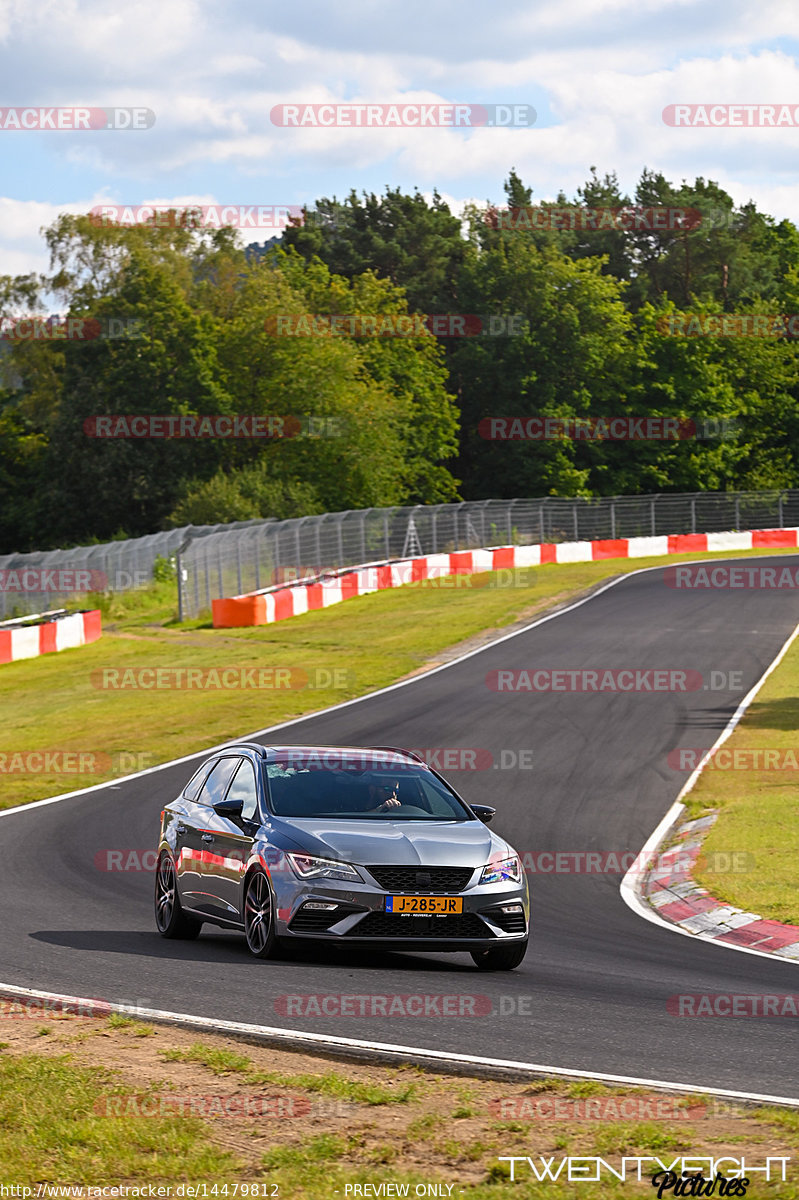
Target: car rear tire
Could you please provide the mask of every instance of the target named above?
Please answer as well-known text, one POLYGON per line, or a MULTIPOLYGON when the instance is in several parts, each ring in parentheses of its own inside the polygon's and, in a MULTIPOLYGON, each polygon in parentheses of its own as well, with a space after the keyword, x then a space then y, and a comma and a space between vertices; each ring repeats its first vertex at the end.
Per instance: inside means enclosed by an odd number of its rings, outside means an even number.
POLYGON ((244 896, 244 921, 247 944, 252 955, 261 959, 274 957, 279 950, 275 930, 275 910, 271 887, 266 873, 261 868, 256 868, 246 881, 244 896))
POLYGON ((484 951, 475 951, 471 953, 474 962, 478 969, 486 971, 502 971, 514 969, 520 965, 526 954, 528 947, 528 937, 521 941, 490 948, 484 951))
POLYGON ((163 938, 174 939, 193 940, 199 935, 203 923, 189 917, 183 912, 178 894, 176 871, 170 854, 164 850, 159 859, 156 872, 155 891, 155 917, 158 931, 163 938))

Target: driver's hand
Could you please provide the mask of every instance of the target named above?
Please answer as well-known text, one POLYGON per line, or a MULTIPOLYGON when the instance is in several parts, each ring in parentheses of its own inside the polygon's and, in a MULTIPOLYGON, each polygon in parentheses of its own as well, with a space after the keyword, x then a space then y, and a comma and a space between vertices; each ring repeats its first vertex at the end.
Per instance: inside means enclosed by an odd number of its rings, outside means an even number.
POLYGON ((391 797, 378 806, 378 810, 392 808, 401 806, 401 802, 395 797, 391 797))

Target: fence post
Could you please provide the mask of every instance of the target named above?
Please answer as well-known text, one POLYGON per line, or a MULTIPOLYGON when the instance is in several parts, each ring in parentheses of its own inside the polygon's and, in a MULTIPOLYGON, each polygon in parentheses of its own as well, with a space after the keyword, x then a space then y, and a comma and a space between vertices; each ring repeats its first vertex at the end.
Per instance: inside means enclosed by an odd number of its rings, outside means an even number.
POLYGON ((784 494, 780 493, 778 501, 779 521, 779 527, 782 528, 784 527, 783 516, 783 495, 784 494))
POLYGON ((651 536, 656 536, 655 502, 655 497, 652 497, 650 501, 651 530, 651 536))
POLYGON ((390 558, 390 545, 388 521, 388 517, 387 513, 384 513, 384 534, 385 556, 386 561, 390 558))
POLYGON ((616 538, 616 531, 615 508, 615 499, 611 499, 611 538, 614 539, 616 538))
POLYGON ((575 541, 579 541, 579 533, 578 518, 577 503, 576 499, 572 499, 573 511, 573 516, 574 538, 575 541))
POLYGON ((735 501, 735 529, 737 532, 740 528, 740 499, 738 494, 736 492, 735 501))
POLYGON ((540 541, 543 545, 545 541, 544 526, 544 506, 545 500, 540 504, 539 511, 540 541))
POLYGON ((179 622, 183 622, 186 617, 185 611, 184 592, 183 563, 183 556, 184 552, 191 544, 191 538, 187 538, 177 550, 175 555, 178 592, 178 614, 179 622))
POLYGON ((696 501, 695 497, 692 497, 691 502, 691 515, 692 527, 691 532, 696 534, 696 501))

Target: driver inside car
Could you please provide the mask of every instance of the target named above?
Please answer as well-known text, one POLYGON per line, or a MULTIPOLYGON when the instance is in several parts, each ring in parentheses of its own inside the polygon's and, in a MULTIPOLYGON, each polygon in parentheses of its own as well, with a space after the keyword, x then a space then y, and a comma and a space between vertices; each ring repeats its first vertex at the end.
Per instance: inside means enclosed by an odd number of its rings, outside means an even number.
POLYGON ((370 784, 368 790, 369 802, 363 811, 384 811, 394 808, 401 807, 402 801, 398 798, 399 780, 390 783, 370 784))

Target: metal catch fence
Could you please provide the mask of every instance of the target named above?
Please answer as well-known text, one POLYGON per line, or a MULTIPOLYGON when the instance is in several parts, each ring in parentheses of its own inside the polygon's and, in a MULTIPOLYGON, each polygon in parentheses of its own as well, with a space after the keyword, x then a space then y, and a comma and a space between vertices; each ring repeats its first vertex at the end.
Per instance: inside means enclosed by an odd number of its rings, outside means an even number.
POLYGON ((186 620, 210 609, 212 599, 268 588, 292 579, 357 564, 496 545, 591 540, 640 536, 799 526, 799 490, 761 492, 711 492, 591 498, 546 498, 472 501, 451 504, 356 510, 285 520, 268 519, 198 527, 188 526, 138 538, 85 547, 0 557, 0 620, 49 608, 92 592, 121 592, 149 583, 156 574, 176 577, 180 616, 186 620))

